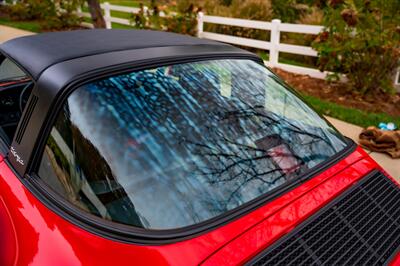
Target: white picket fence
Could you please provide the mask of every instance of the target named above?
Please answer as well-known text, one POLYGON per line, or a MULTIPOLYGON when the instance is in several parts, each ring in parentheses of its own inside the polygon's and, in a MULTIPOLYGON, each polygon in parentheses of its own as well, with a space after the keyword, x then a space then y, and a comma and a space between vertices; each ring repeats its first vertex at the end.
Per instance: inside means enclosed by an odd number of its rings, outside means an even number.
POLYGON ((288 44, 282 43, 280 38, 281 32, 288 32, 306 34, 317 34, 324 28, 320 26, 283 23, 278 19, 275 19, 270 22, 239 19, 204 15, 199 12, 198 19, 198 37, 210 39, 237 45, 245 46, 269 51, 269 60, 265 63, 272 67, 276 67, 295 73, 309 75, 316 78, 325 78, 328 72, 321 72, 316 69, 309 68, 280 63, 279 60, 279 52, 284 52, 288 53, 316 57, 318 53, 310 47, 305 46, 288 44), (257 40, 203 31, 204 23, 208 23, 233 26, 270 31, 270 40, 268 41, 257 40))
MULTIPOLYGON (((307 56, 317 57, 317 52, 310 47, 305 46, 281 43, 280 33, 283 32, 317 35, 323 28, 323 26, 283 23, 279 19, 275 19, 270 22, 231 18, 205 15, 199 11, 197 19, 197 33, 199 38, 204 38, 227 43, 269 51, 269 61, 264 62, 269 66, 279 68, 293 73, 309 75, 309 76, 324 79, 329 72, 321 72, 316 69, 284 64, 279 62, 279 53, 282 52, 307 56), (204 23, 216 24, 263 30, 270 31, 270 41, 258 40, 210 32, 204 31, 204 23)), ((116 5, 112 5, 107 2, 100 5, 104 12, 104 16, 107 30, 112 28, 112 23, 116 23, 124 25, 132 25, 129 19, 114 17, 111 15, 111 11, 117 11, 132 14, 139 14, 140 8, 129 7, 116 5)), ((394 84, 400 90, 400 68, 394 78, 394 84)), ((79 8, 77 12, 80 16, 90 18, 90 13, 84 12, 79 8)), ((93 27, 92 23, 84 22, 83 25, 89 27, 93 27)), ((17 0, 12 0, 12 4, 16 4, 17 0)), ((161 11, 160 16, 166 16, 161 11)), ((148 8, 144 7, 146 13, 148 8)))

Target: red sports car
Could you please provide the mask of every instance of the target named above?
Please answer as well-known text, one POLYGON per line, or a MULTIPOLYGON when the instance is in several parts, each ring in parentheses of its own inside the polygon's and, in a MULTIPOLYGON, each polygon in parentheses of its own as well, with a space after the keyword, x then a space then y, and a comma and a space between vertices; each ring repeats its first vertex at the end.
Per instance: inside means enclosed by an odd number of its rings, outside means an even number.
POLYGON ((301 100, 300 96, 263 65, 263 61, 256 55, 229 45, 165 32, 125 30, 87 30, 43 34, 15 39, 0 45, 0 265, 238 265, 371 265, 400 264, 400 186, 356 144, 342 135, 301 100))

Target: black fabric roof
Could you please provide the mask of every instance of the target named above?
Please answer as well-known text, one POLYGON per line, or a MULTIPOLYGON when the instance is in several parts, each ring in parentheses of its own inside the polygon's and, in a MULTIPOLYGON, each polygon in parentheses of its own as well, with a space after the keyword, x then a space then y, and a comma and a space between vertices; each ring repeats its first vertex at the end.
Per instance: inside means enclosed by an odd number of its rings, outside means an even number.
POLYGON ((215 45, 219 46, 227 44, 171 33, 154 31, 138 30, 117 30, 96 29, 92 30, 79 30, 75 31, 46 33, 18 38, 8 41, 0 45, 0 50, 12 58, 30 73, 36 80, 42 72, 50 66, 60 62, 79 57, 116 51, 146 48, 153 47, 180 46, 203 45, 215 45))

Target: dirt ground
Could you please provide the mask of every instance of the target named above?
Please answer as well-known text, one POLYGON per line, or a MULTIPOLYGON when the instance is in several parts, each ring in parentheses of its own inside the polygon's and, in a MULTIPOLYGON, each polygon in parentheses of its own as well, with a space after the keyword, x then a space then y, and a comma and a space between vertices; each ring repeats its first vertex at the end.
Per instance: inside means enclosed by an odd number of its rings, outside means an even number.
POLYGON ((307 75, 302 75, 291 73, 275 68, 274 71, 289 84, 295 88, 295 89, 308 95, 315 96, 321 99, 327 100, 347 107, 351 107, 370 112, 381 113, 386 113, 395 117, 400 117, 400 94, 390 95, 376 95, 366 98, 351 92, 346 86, 345 84, 338 82, 329 82, 324 80, 312 78, 307 75))

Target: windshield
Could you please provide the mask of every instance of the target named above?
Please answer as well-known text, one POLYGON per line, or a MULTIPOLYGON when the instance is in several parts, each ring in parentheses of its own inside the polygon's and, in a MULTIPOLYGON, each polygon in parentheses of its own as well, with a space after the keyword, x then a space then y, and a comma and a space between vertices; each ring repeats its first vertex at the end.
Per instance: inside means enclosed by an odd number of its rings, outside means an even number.
POLYGON ((70 95, 51 133, 43 159, 39 175, 68 200, 82 209, 109 220, 144 228, 157 229, 179 228, 199 223, 234 209, 297 178, 317 165, 322 163, 343 149, 346 145, 341 135, 291 92, 264 66, 249 60, 216 60, 181 64, 134 72, 102 79, 80 87, 70 95))

